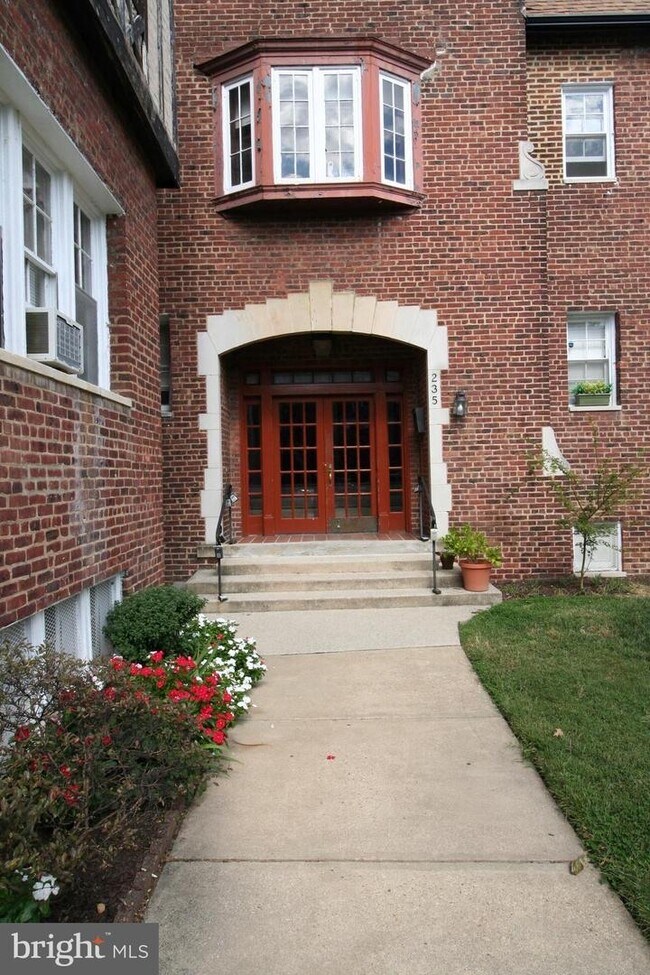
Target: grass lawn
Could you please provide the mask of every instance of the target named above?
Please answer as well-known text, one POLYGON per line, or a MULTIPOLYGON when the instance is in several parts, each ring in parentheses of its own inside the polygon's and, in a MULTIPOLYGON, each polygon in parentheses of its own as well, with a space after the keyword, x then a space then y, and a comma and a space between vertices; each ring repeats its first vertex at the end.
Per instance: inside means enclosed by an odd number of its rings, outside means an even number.
POLYGON ((599 596, 536 596, 503 602, 461 626, 462 645, 482 681, 521 742, 525 754, 541 774, 553 796, 578 833, 590 857, 624 901, 645 934, 650 939, 650 598, 599 596))

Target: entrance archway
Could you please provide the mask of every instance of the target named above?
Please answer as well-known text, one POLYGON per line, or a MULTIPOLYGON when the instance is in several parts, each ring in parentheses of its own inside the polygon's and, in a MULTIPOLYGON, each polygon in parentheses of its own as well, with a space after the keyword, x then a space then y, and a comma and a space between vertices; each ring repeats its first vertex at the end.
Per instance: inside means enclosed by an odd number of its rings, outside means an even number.
MULTIPOLYGON (((442 451, 442 426, 449 422, 448 410, 441 407, 441 372, 447 368, 447 328, 438 326, 436 312, 348 292, 335 292, 330 281, 315 281, 306 292, 208 317, 206 332, 198 333, 198 370, 206 382, 207 412, 199 416, 199 426, 207 435, 208 460, 201 497, 206 542, 213 542, 224 488, 222 407, 223 357, 230 352, 271 338, 317 332, 319 338, 344 333, 390 339, 426 352, 428 403, 429 481, 440 532, 446 531, 451 498, 442 451)), ((340 390, 326 393, 313 382, 292 383, 293 389, 277 387, 269 436, 278 437, 275 479, 279 489, 270 514, 281 521, 283 507, 295 524, 312 522, 314 496, 321 530, 336 529, 336 523, 355 529, 355 519, 372 519, 356 522, 359 528, 379 524, 377 472, 386 468, 378 462, 375 392, 378 388, 375 375, 368 383, 355 386, 352 375, 349 384, 343 381, 340 390), (315 436, 314 454, 281 458, 281 437, 291 440, 300 425, 302 438, 315 436), (344 424, 354 442, 334 443, 344 424), (319 419, 309 435, 308 409, 319 419), (342 448, 350 452, 334 456, 334 450, 342 448)), ((384 490, 390 492, 390 481, 384 483, 384 490)), ((301 446, 292 443, 292 452, 301 446)))

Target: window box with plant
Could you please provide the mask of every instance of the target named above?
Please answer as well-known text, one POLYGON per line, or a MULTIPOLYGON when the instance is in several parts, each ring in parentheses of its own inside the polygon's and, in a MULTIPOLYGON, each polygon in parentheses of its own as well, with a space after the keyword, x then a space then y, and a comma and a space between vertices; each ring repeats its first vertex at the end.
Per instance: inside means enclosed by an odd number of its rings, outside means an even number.
POLYGON ((572 391, 575 398, 575 405, 582 407, 605 406, 611 405, 612 384, 601 380, 586 380, 576 384, 572 391))
POLYGON ((499 568, 503 562, 502 554, 500 548, 490 545, 485 534, 473 528, 468 524, 464 524, 459 527, 451 529, 440 541, 446 553, 452 553, 458 560, 462 574, 464 588, 469 591, 476 592, 486 591, 489 587, 492 568, 499 568))

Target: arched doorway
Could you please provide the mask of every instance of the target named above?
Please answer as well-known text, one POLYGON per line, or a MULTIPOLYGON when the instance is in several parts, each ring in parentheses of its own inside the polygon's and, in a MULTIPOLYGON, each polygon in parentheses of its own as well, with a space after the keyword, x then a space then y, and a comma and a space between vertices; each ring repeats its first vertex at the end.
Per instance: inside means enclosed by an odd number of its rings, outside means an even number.
POLYGON ((437 324, 435 311, 333 290, 331 281, 314 281, 308 291, 208 317, 206 332, 198 333, 198 371, 206 383, 206 413, 199 415, 199 426, 207 435, 207 464, 201 500, 206 542, 213 542, 226 478, 244 474, 249 515, 276 524, 286 510, 289 522, 318 522, 320 530, 351 530, 366 517, 382 531, 382 516, 407 518, 408 496, 405 430, 413 399, 393 397, 400 407, 391 406, 386 373, 392 362, 385 354, 383 376, 376 361, 369 378, 367 365, 344 342, 360 338, 372 339, 365 351, 378 348, 373 341, 383 339, 403 348, 421 351, 422 403, 426 403, 428 455, 423 473, 427 476, 440 532, 446 531, 451 498, 442 451, 442 427, 449 422, 448 410, 441 408, 441 372, 447 368, 447 331, 437 324), (298 353, 297 342, 308 341, 317 360, 320 356, 315 341, 341 342, 328 379, 316 375, 330 370, 313 366, 310 378, 306 356, 298 353), (254 359, 266 340, 288 337, 292 353, 282 363, 260 362, 258 382, 254 377, 257 370, 254 359), (402 450, 401 473, 394 473, 391 488, 390 446, 402 450), (257 482, 271 494, 257 508, 250 473, 258 475, 257 482), (248 396, 253 407, 258 397, 259 412, 246 413, 242 399, 248 396), (310 517, 310 490, 316 493, 317 518, 310 517), (403 511, 390 511, 392 490, 395 506, 401 490, 403 511), (247 439, 256 426, 259 431, 259 448, 247 439), (282 457, 281 450, 303 450, 304 456, 282 457), (306 444, 307 432, 313 425, 316 443, 306 444), (266 456, 249 456, 249 450, 266 450, 266 456), (232 397, 240 396, 235 420, 232 397), (336 384, 333 371, 347 373, 336 384), (237 382, 231 382, 236 367, 240 374, 237 382), (238 350, 244 354, 238 360, 230 355, 238 350), (391 443, 390 437, 399 435, 402 441, 391 443), (266 395, 266 413, 261 409, 266 395), (224 426, 224 408, 229 418, 224 426))
POLYGON ((410 487, 418 473, 418 443, 414 443, 412 409, 424 396, 426 360, 421 350, 381 338, 317 332, 267 340, 222 357, 223 381, 228 391, 228 413, 232 420, 225 449, 231 459, 230 478, 237 484, 242 504, 242 529, 248 534, 336 533, 405 531, 411 529, 410 487))

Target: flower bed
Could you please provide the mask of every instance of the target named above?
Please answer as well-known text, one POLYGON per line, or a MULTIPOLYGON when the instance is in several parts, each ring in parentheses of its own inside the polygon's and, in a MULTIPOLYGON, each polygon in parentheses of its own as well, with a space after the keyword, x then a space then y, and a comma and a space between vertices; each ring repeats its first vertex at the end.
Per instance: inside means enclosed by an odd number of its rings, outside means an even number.
POLYGON ((203 786, 208 774, 218 772, 226 760, 227 728, 250 708, 250 691, 266 670, 251 641, 235 637, 235 623, 196 616, 184 624, 180 637, 181 652, 147 651, 144 661, 128 660, 122 655, 87 664, 45 647, 0 646, 0 715, 3 727, 0 773, 0 921, 24 921, 45 918, 80 921, 97 917, 98 903, 107 921, 115 916, 126 885, 133 885, 138 863, 148 851, 150 835, 170 831, 168 811, 187 805, 203 786))

